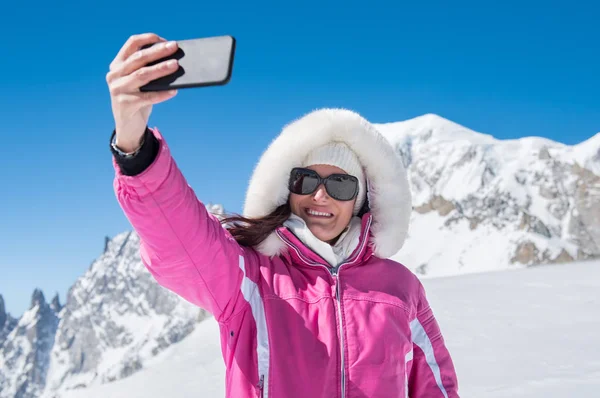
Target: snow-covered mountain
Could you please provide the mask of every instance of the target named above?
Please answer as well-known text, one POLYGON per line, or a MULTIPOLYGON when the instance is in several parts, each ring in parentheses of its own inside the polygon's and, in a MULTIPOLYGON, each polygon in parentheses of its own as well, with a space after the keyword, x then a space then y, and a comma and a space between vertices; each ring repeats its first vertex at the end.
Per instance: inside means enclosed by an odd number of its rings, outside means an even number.
POLYGON ((600 133, 577 145, 570 146, 539 137, 530 137, 513 140, 501 140, 471 130, 436 115, 429 114, 402 122, 377 125, 381 131, 403 157, 409 172, 414 209, 406 245, 394 258, 420 274, 434 276, 503 269, 547 263, 567 262, 592 258, 600 256, 600 133))
POLYGON ((127 376, 142 368, 144 362, 173 343, 182 339, 192 332, 197 322, 205 317, 203 312, 159 286, 144 268, 138 256, 139 238, 134 232, 125 232, 107 242, 106 250, 91 266, 84 276, 70 289, 64 309, 60 314, 61 318, 48 372, 47 392, 63 389, 69 389, 107 382, 127 376))
POLYGON ((58 301, 53 299, 53 304, 48 304, 42 292, 36 289, 33 294, 30 309, 25 312, 16 325, 14 325, 0 346, 0 396, 20 398, 40 396, 45 387, 48 365, 50 361, 50 353, 53 348, 58 323, 57 308, 58 301))
MULTIPOLYGON (((124 378, 143 368, 145 363, 170 346, 188 336, 200 321, 206 318, 206 312, 190 304, 157 284, 141 262, 139 255, 139 237, 131 230, 105 240, 105 250, 70 289, 63 308, 56 297, 51 304, 47 304, 41 291, 36 290, 33 295, 31 309, 24 314, 15 326, 4 310, 4 302, 0 299, 0 321, 6 319, 6 338, 0 333, 0 398, 13 398, 48 397, 61 397, 62 391, 83 388, 124 378)), ((209 210, 216 214, 222 214, 222 207, 212 205, 209 210)))
MULTIPOLYGON (((530 137, 517 140, 501 140, 473 131, 435 115, 427 115, 404 122, 377 125, 404 158, 410 174, 414 211, 407 241, 403 249, 393 257, 424 277, 524 267, 536 264, 582 260, 600 256, 600 133, 579 145, 569 146, 541 138, 530 137)), ((132 376, 172 356, 174 344, 184 340, 200 353, 204 343, 196 340, 190 343, 188 336, 204 336, 206 326, 197 324, 208 315, 156 284, 139 259, 139 239, 135 232, 127 231, 106 240, 104 250, 70 289, 63 308, 56 297, 48 305, 40 291, 34 292, 31 308, 17 321, 6 313, 3 299, 0 295, 0 398, 63 397, 66 391, 78 396, 87 396, 87 391, 104 391, 101 385, 132 376)), ((200 370, 203 381, 219 379, 213 372, 200 370)), ((207 209, 217 215, 224 214, 221 206, 208 204, 207 209)), ((223 360, 209 357, 210 366, 219 366, 223 360)))

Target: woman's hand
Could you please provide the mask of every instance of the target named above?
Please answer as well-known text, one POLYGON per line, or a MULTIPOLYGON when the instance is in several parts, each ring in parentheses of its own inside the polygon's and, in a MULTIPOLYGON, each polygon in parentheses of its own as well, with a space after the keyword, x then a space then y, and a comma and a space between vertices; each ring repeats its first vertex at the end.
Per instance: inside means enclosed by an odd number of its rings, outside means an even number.
POLYGON ((145 66, 149 63, 170 55, 177 51, 177 42, 167 42, 164 38, 152 33, 130 36, 110 65, 110 69, 106 76, 111 98, 111 102, 116 130, 116 145, 125 152, 131 152, 138 148, 145 131, 153 105, 167 100, 176 95, 177 91, 141 92, 139 88, 152 80, 168 75, 176 71, 178 67, 177 60, 164 61, 152 66, 145 66), (143 45, 158 43, 149 48, 141 49, 143 45))

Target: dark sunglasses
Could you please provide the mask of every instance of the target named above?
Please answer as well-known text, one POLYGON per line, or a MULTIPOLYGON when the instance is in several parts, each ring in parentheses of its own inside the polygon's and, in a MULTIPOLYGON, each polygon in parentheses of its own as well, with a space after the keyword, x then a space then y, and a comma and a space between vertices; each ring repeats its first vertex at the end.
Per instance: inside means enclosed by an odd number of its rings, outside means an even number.
POLYGON ((332 174, 325 178, 320 177, 314 170, 303 168, 293 168, 290 174, 289 183, 289 188, 290 192, 301 195, 306 195, 314 193, 320 185, 324 184, 326 191, 330 197, 340 201, 348 201, 354 199, 358 193, 358 179, 352 175, 344 174, 332 174))

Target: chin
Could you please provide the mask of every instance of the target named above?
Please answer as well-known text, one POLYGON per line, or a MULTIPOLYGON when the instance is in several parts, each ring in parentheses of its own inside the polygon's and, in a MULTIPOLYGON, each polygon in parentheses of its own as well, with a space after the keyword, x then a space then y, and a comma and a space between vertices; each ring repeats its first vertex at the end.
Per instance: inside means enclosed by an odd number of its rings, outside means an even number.
POLYGON ((314 236, 320 240, 325 242, 329 242, 336 238, 339 234, 335 234, 330 232, 326 232, 316 228, 310 228, 310 225, 309 228, 314 236))

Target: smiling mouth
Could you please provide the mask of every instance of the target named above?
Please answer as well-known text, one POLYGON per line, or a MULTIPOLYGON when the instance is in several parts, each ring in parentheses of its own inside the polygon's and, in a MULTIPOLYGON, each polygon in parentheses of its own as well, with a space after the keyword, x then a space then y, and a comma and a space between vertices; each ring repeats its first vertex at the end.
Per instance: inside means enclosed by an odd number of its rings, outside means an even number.
POLYGON ((305 210, 307 214, 314 217, 329 218, 333 217, 333 215, 332 213, 322 212, 317 211, 309 208, 305 209, 305 210))

